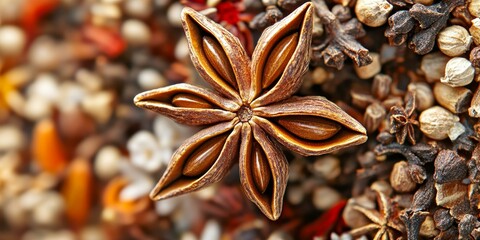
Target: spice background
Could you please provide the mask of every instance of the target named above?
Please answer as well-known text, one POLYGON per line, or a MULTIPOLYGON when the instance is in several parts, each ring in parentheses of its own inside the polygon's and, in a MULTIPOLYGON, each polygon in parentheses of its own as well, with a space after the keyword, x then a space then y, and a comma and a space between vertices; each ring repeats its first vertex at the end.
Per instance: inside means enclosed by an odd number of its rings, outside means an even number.
POLYGON ((313 30, 311 34, 311 52, 303 82, 295 96, 324 96, 366 127, 368 138, 366 143, 319 156, 303 156, 280 147, 288 163, 288 178, 281 213, 276 221, 269 220, 242 192, 239 166, 235 165, 221 181, 199 191, 159 201, 151 201, 148 194, 165 171, 175 150, 188 138, 202 128, 183 126, 167 118, 136 107, 132 102, 137 93, 181 83, 208 87, 192 63, 180 16, 183 7, 193 8, 221 25, 238 38, 247 55, 251 56, 259 38, 267 27, 283 19, 307 1, 303 0, 181 0, 0 0, 0 239, 358 239, 480 239, 480 120, 480 0, 313 0, 313 30))

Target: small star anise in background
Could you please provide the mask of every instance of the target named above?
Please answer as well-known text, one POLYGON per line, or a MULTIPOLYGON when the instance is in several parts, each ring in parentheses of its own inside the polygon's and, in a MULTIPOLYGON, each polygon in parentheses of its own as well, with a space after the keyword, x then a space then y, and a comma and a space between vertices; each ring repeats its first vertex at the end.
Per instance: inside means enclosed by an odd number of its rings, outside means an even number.
POLYGON ((312 30, 313 7, 311 3, 306 3, 286 17, 264 31, 250 59, 238 39, 220 25, 190 8, 185 8, 182 13, 182 22, 186 33, 193 64, 205 81, 213 87, 214 91, 186 84, 180 84, 152 90, 137 95, 134 100, 136 105, 166 115, 183 124, 207 127, 185 141, 173 155, 169 166, 150 195, 152 199, 159 200, 194 191, 221 180, 238 160, 242 188, 249 199, 256 204, 267 217, 273 220, 280 218, 288 175, 288 164, 285 156, 274 139, 289 149, 305 156, 325 154, 342 148, 359 144, 367 140, 365 128, 336 105, 323 97, 317 96, 300 97, 292 96, 301 86, 302 76, 308 67, 312 30))
POLYGON ((359 205, 355 206, 354 205, 354 209, 360 212, 368 218, 372 223, 362 227, 351 230, 349 234, 356 238, 369 233, 376 232, 374 238, 375 239, 386 239, 391 240, 395 239, 399 232, 403 233, 405 231, 405 227, 400 220, 399 215, 397 208, 392 201, 386 194, 381 191, 376 191, 377 197, 378 211, 374 209, 368 209, 359 205))
POLYGON ((390 112, 390 124, 391 126, 390 133, 395 135, 398 143, 403 144, 407 136, 410 143, 414 145, 416 144, 415 133, 414 125, 418 126, 418 121, 416 120, 417 114, 415 113, 416 105, 416 97, 415 92, 409 91, 406 95, 405 103, 405 107, 395 106, 391 107, 390 112))

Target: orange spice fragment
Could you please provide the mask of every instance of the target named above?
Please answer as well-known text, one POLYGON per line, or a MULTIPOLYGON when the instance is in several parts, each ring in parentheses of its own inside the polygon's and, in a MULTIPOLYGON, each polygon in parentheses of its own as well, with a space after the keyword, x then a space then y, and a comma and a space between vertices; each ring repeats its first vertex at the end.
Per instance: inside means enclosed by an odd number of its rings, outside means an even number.
POLYGON ((58 131, 53 121, 49 119, 45 119, 37 123, 33 131, 32 150, 33 158, 37 163, 42 170, 50 173, 57 174, 62 172, 66 167, 68 162, 64 144, 63 143, 59 136, 58 131))

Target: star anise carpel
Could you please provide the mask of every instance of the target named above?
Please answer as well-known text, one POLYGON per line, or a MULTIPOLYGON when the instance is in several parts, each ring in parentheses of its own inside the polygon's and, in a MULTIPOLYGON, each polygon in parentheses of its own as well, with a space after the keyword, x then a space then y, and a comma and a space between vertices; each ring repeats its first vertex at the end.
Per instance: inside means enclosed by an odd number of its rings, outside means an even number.
POLYGON ((377 201, 379 210, 371 209, 366 208, 359 205, 355 206, 354 205, 354 209, 360 212, 373 222, 362 227, 354 229, 349 232, 353 237, 359 237, 368 233, 376 232, 373 239, 377 240, 384 239, 392 240, 396 238, 397 232, 404 232, 405 228, 398 216, 399 214, 391 199, 384 193, 380 191, 376 191, 377 197, 377 201))
POLYGON ((167 169, 150 195, 155 201, 194 191, 222 179, 238 160, 242 188, 249 199, 254 202, 267 217, 274 220, 280 216, 288 174, 288 164, 285 156, 276 142, 280 143, 289 149, 303 155, 318 155, 365 142, 367 137, 364 127, 333 103, 321 96, 299 97, 292 96, 301 85, 301 77, 308 68, 312 30, 312 17, 313 11, 311 3, 306 3, 279 22, 265 30, 259 40, 251 60, 237 38, 219 25, 201 14, 189 8, 185 8, 182 13, 182 21, 186 34, 193 64, 202 78, 212 86, 213 90, 205 89, 187 84, 179 84, 149 91, 137 95, 134 100, 136 105, 166 115, 180 123, 207 127, 185 141, 174 154, 167 169))
POLYGON ((391 126, 390 133, 395 135, 398 143, 403 144, 407 136, 410 143, 416 145, 415 132, 414 126, 418 126, 418 122, 416 119, 417 116, 415 112, 416 108, 416 99, 415 92, 409 91, 406 96, 405 103, 405 107, 395 106, 391 107, 390 112, 390 124, 391 126))

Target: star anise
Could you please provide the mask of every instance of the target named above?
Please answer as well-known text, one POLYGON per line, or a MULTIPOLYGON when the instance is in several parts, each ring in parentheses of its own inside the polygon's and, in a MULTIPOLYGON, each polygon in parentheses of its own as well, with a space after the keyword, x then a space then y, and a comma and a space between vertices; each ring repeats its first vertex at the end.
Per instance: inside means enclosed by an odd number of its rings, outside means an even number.
POLYGON ((416 106, 416 97, 414 92, 409 91, 406 96, 405 103, 405 107, 393 106, 390 110, 391 117, 390 118, 390 124, 391 126, 390 133, 395 135, 398 143, 403 144, 407 136, 410 143, 414 145, 416 144, 414 124, 418 126, 418 122, 419 121, 415 120, 416 116, 415 112, 416 106))
POLYGON ((264 31, 255 49, 251 61, 237 38, 222 27, 201 14, 189 8, 185 8, 182 13, 182 22, 185 29, 193 63, 199 73, 214 89, 213 91, 186 84, 179 84, 149 91, 137 95, 134 100, 136 105, 169 116, 181 124, 208 126, 184 142, 172 157, 171 163, 149 196, 156 201, 197 190, 222 179, 238 158, 242 188, 248 198, 256 204, 265 215, 271 219, 276 219, 280 216, 284 194, 287 182, 288 166, 285 156, 272 138, 291 150, 304 155, 318 155, 365 142, 367 138, 364 127, 333 103, 321 96, 299 97, 291 96, 301 86, 301 77, 308 67, 312 29, 313 6, 307 2, 282 20, 264 31))
POLYGON ((372 209, 368 209, 364 207, 358 205, 353 208, 360 212, 373 222, 372 223, 359 228, 354 229, 349 232, 353 237, 358 237, 363 235, 369 233, 376 231, 374 238, 375 240, 380 239, 386 239, 391 240, 396 239, 396 232, 404 232, 405 228, 401 221, 400 222, 399 214, 392 202, 385 193, 377 190, 377 200, 379 211, 372 209))

